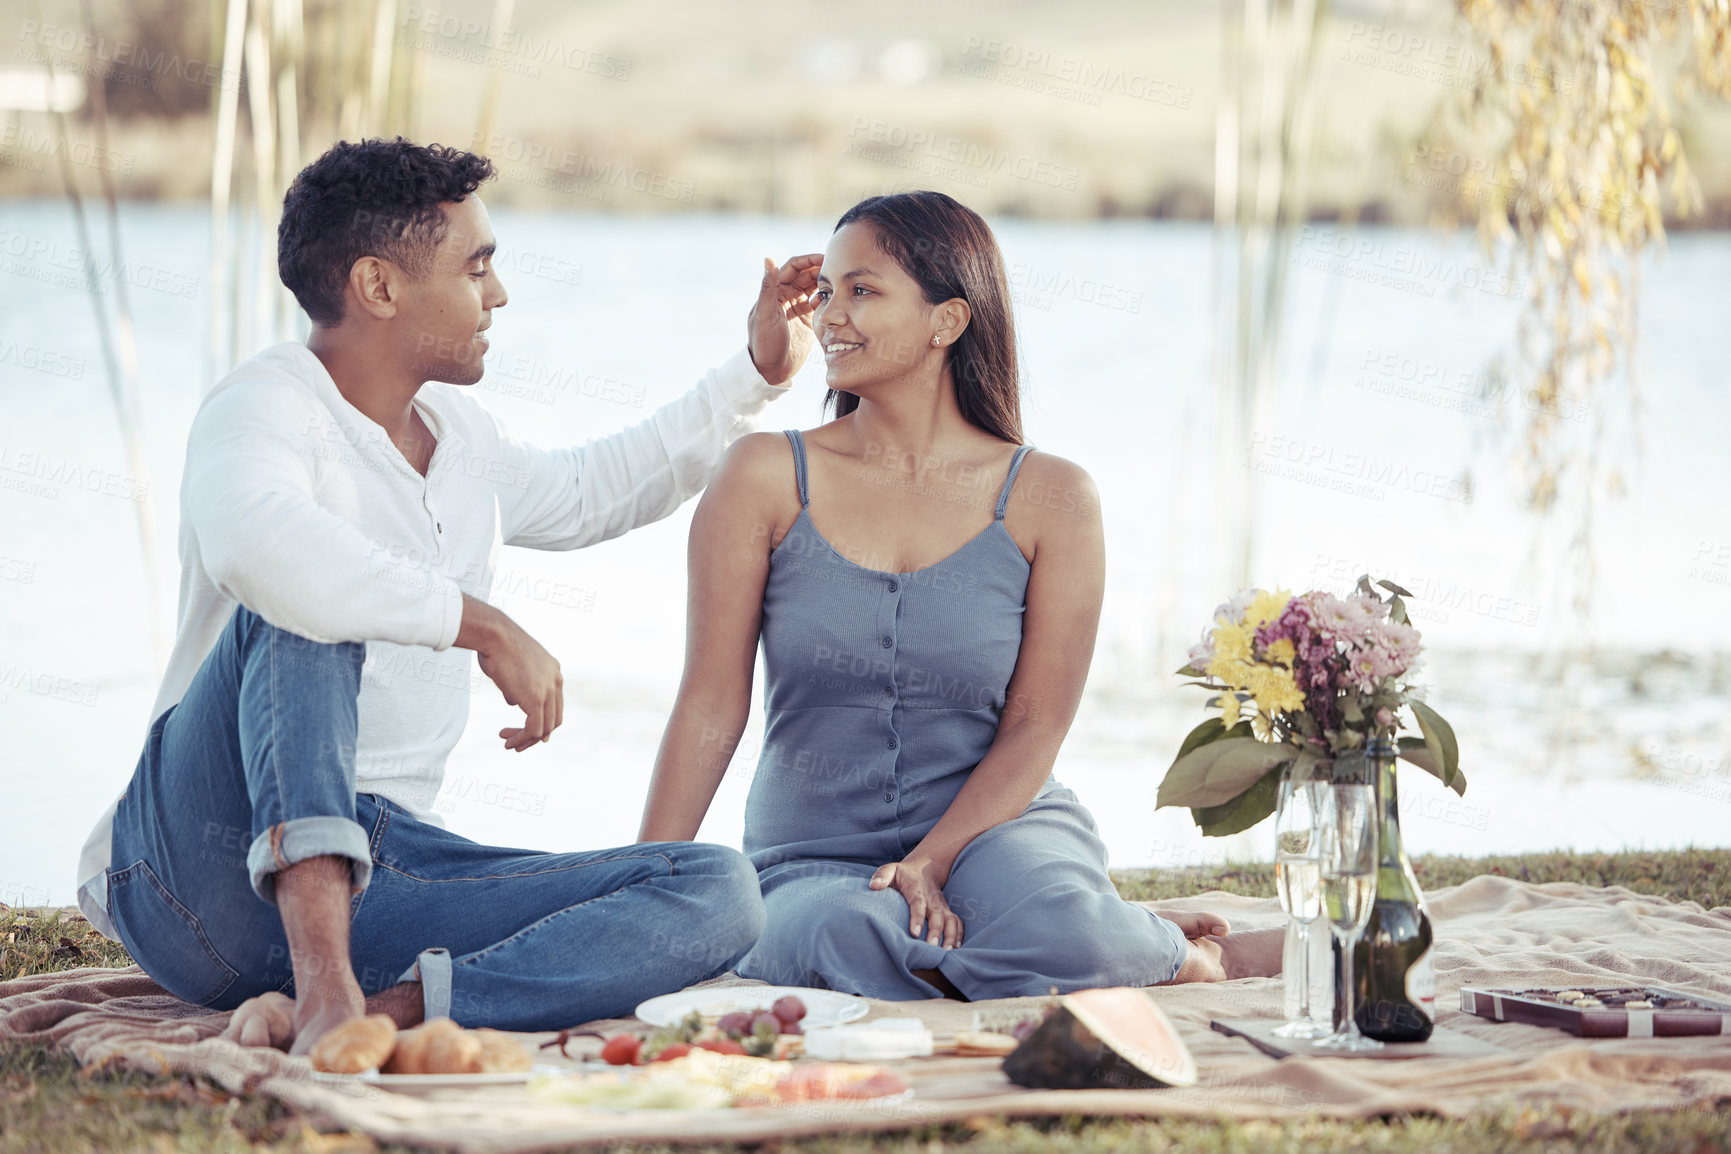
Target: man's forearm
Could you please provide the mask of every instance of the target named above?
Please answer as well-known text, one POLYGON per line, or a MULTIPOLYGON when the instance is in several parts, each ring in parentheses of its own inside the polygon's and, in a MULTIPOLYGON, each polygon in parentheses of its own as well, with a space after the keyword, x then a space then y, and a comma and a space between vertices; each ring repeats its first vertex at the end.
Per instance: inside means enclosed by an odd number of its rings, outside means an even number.
POLYGON ((465 593, 462 598, 462 611, 461 622, 454 646, 484 653, 493 647, 501 637, 503 624, 507 619, 503 613, 486 602, 465 593))

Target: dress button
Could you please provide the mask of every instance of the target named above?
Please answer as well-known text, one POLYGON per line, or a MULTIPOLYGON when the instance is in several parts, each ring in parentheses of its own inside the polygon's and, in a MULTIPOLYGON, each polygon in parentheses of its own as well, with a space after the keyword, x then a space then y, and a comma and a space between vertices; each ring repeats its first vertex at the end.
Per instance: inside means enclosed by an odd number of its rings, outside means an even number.
POLYGON ((892 647, 893 643, 892 637, 888 636, 884 636, 881 640, 881 645, 886 648, 892 647))
POLYGON ((898 747, 898 742, 895 737, 891 737, 886 741, 887 748, 893 750, 898 747))
POLYGON ((899 587, 898 582, 891 580, 888 584, 888 591, 894 593, 898 591, 899 587))
POLYGON ((886 792, 884 795, 884 802, 889 803, 894 801, 894 794, 890 792, 886 792))
POLYGON ((887 685, 883 687, 883 694, 887 696, 893 696, 895 691, 893 686, 887 685))

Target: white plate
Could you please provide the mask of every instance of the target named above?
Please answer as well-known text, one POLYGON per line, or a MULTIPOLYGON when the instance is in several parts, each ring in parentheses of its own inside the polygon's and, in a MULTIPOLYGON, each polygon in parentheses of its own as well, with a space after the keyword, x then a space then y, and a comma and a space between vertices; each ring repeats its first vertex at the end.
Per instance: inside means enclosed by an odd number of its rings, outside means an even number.
POLYGON ((761 987, 728 987, 682 991, 650 999, 636 1007, 636 1016, 652 1026, 674 1025, 694 1010, 711 1019, 735 1010, 770 1010, 777 999, 790 995, 800 997, 808 1012, 801 1024, 803 1029, 838 1025, 860 1019, 869 1013, 869 1003, 863 998, 828 990, 780 986, 761 987))
POLYGON ((471 1074, 383 1074, 375 1069, 349 1075, 314 1071, 313 1080, 337 1084, 349 1083, 370 1085, 401 1092, 411 1092, 526 1084, 531 1077, 547 1074, 564 1074, 570 1071, 569 1067, 539 1064, 526 1071, 471 1074))

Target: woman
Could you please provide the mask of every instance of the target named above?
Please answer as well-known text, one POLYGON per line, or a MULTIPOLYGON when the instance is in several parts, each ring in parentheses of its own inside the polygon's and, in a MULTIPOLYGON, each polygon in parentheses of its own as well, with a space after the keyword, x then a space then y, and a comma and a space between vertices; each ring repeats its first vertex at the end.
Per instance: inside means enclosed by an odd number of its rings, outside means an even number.
POLYGON ((765 932, 737 969, 745 976, 889 999, 1010 997, 1097 986, 1155 984, 1274 972, 1279 934, 1227 934, 1225 920, 1207 915, 1156 916, 1117 897, 1092 815, 1050 773, 1082 694, 1094 644, 1105 574, 1098 496, 1082 468, 1022 444, 1015 340, 1002 258, 984 220, 946 195, 918 192, 866 199, 843 215, 823 257, 811 320, 823 349, 836 419, 808 433, 756 434, 736 442, 698 507, 691 532, 687 662, 657 761, 639 839, 693 839, 746 721, 759 635, 767 669, 765 745, 747 805, 744 849, 760 873, 768 915, 765 932))

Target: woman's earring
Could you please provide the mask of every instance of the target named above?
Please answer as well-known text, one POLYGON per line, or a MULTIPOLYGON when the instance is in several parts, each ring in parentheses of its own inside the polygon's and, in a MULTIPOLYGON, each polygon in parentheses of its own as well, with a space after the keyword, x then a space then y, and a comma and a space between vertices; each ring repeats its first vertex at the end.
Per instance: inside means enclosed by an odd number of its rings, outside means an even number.
POLYGON ((934 347, 937 347, 941 345, 940 337, 934 335, 931 342, 934 347))

